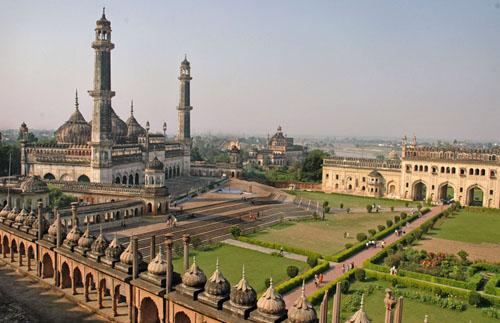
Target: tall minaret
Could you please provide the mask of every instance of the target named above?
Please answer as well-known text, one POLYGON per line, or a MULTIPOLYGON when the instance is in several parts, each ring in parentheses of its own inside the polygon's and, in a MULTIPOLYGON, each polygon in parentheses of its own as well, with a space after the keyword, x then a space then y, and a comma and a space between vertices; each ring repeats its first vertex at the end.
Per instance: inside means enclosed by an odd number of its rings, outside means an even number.
POLYGON ((111 25, 110 21, 106 19, 104 8, 103 9, 102 17, 96 22, 95 35, 95 39, 92 43, 92 47, 95 51, 94 85, 94 89, 89 91, 89 95, 93 98, 94 103, 93 107, 92 122, 92 133, 91 137, 93 178, 92 181, 103 183, 112 183, 111 172, 111 152, 112 146, 111 123, 111 98, 116 94, 111 89, 111 50, 115 47, 111 40, 111 25))
POLYGON ((190 111, 192 110, 192 106, 190 106, 190 81, 192 78, 190 75, 190 64, 186 57, 180 64, 180 75, 178 79, 180 80, 180 93, 179 104, 177 108, 178 112, 178 129, 177 140, 189 146, 191 144, 190 127, 190 111))

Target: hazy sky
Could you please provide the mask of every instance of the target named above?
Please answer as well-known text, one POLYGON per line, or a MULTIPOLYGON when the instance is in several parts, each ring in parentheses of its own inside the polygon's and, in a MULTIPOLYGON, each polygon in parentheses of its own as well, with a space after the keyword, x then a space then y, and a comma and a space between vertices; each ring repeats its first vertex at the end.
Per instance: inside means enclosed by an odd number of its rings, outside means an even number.
POLYGON ((0 105, 1 109, 0 128, 14 128, 24 121, 32 128, 56 128, 66 120, 74 109, 74 90, 79 88, 81 113, 90 120, 92 102, 86 91, 92 88, 94 55, 90 46, 94 36, 94 27, 104 4, 113 29, 112 39, 116 46, 112 53, 112 87, 116 94, 112 106, 123 119, 128 118, 130 101, 134 98, 135 114, 140 123, 150 120, 153 130, 160 130, 163 121, 167 121, 170 134, 177 129, 178 66, 186 52, 192 67, 192 132, 197 133, 209 131, 248 134, 267 134, 281 124, 287 134, 401 136, 406 133, 424 137, 485 139, 500 139, 500 1, 402 1, 290 1, 184 1, 0 1, 0 105))

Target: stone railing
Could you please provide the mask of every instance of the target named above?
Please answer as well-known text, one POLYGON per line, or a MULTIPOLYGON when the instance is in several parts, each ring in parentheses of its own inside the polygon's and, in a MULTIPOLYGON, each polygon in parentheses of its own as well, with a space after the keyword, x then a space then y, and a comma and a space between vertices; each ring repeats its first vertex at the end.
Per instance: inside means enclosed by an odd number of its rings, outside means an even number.
POLYGON ((401 169, 401 160, 383 160, 362 158, 346 157, 338 157, 331 157, 323 160, 323 166, 352 167, 368 168, 387 169, 401 169))

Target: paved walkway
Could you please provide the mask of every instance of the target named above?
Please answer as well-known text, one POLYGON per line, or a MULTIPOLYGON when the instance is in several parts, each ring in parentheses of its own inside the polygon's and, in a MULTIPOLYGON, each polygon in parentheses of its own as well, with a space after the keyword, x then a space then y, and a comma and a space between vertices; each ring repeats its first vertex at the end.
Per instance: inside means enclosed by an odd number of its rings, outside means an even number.
MULTIPOLYGON (((278 251, 276 249, 268 248, 248 243, 237 240, 231 239, 227 239, 223 241, 224 243, 243 248, 248 249, 254 250, 259 252, 268 254, 275 253, 278 251)), ((297 254, 288 252, 283 252, 283 257, 303 262, 307 262, 307 256, 297 254)))
MULTIPOLYGON (((380 248, 371 247, 347 259, 343 262, 325 272, 324 273, 324 284, 336 279, 343 274, 342 271, 342 264, 354 263, 355 268, 361 267, 364 261, 370 258, 380 251, 380 248)), ((445 209, 445 206, 436 206, 431 211, 412 222, 409 226, 409 230, 406 231, 407 234, 415 229, 428 219, 434 217, 445 209)), ((301 290, 299 287, 284 295, 284 298, 287 308, 291 308, 295 300, 300 296, 301 290)), ((312 294, 316 289, 313 279, 305 284, 305 291, 306 295, 312 294)), ((388 245, 400 238, 393 233, 382 240, 388 245)))

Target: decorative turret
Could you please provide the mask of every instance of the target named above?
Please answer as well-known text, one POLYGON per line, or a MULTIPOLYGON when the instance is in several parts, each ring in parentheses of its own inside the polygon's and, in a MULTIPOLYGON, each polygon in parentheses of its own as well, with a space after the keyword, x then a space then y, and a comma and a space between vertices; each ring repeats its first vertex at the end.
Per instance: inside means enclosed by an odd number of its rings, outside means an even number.
POLYGON ((87 227, 85 231, 78 241, 78 246, 74 250, 83 255, 86 255, 88 251, 90 251, 93 241, 94 243, 95 237, 90 233, 89 223, 87 223, 87 227))
POLYGON ((362 295, 361 299, 360 308, 351 318, 346 321, 346 323, 371 323, 371 321, 368 317, 363 308, 363 303, 364 295, 362 295))
POLYGON ((127 126, 127 141, 131 143, 137 143, 138 141, 138 137, 146 135, 146 131, 138 122, 134 116, 134 112, 133 101, 131 101, 130 116, 127 120, 126 122, 127 126))
POLYGON ((167 270, 167 262, 164 256, 163 249, 161 245, 160 244, 159 250, 155 258, 151 260, 151 261, 148 265, 147 269, 148 273, 159 276, 165 275, 167 270))
POLYGON ((182 277, 182 282, 185 286, 198 288, 204 286, 207 280, 206 276, 203 271, 204 270, 200 269, 196 262, 196 257, 193 257, 193 263, 190 268, 186 271, 182 277))
POLYGON ((7 216, 7 219, 11 221, 14 221, 17 216, 19 212, 19 210, 16 206, 13 208, 12 209, 7 216))
POLYGON ((93 259, 97 261, 103 256, 105 255, 106 248, 108 247, 109 243, 109 241, 107 240, 102 232, 102 226, 100 226, 100 230, 99 235, 93 242, 90 249, 91 249, 89 253, 88 254, 89 258, 93 259))
POLYGON ((312 306, 307 300, 305 293, 305 282, 303 281, 301 292, 301 294, 297 300, 294 303, 292 307, 288 312, 288 321, 291 323, 313 323, 317 322, 317 315, 315 310, 312 306))
POLYGON ((223 304, 223 308, 233 313, 244 318, 248 318, 249 312, 256 307, 257 297, 255 290, 250 286, 246 279, 245 274, 245 269, 243 265, 242 272, 242 277, 238 284, 231 288, 230 301, 223 304))
POLYGON ((266 322, 270 321, 273 322, 282 320, 286 315, 286 308, 285 303, 281 295, 274 290, 273 283, 271 277, 269 287, 265 292, 259 299, 257 303, 257 311, 251 312, 250 317, 254 320, 258 322, 266 322))
POLYGON ((124 250, 123 246, 119 243, 115 232, 115 236, 114 238, 105 250, 105 257, 101 258, 101 261, 106 264, 111 266, 115 264, 113 263, 119 262, 120 258, 120 256, 123 252, 124 250))
POLYGON ((220 309, 222 308, 222 303, 229 298, 230 288, 230 284, 223 275, 219 268, 219 260, 217 257, 216 267, 215 271, 205 284, 205 291, 198 296, 199 300, 207 304, 220 309))
POLYGON ((73 225, 73 226, 66 236, 65 240, 63 242, 63 246, 71 250, 73 250, 74 247, 78 245, 78 242, 82 234, 77 225, 73 225))

